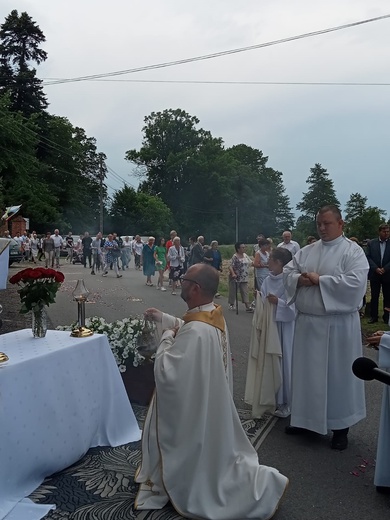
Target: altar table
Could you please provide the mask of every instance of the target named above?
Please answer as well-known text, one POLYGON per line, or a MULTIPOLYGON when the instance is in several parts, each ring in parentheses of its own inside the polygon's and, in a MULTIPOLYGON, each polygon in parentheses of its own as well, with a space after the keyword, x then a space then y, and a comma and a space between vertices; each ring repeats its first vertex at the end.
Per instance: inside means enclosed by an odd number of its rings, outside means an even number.
POLYGON ((87 338, 71 338, 68 332, 49 330, 45 338, 33 338, 29 328, 0 336, 0 351, 8 354, 9 360, 6 364, 0 364, 0 520, 39 520, 54 506, 42 506, 34 504, 25 498, 39 486, 46 477, 71 465, 84 456, 91 447, 107 445, 117 446, 140 439, 140 431, 130 404, 106 336, 97 334, 87 338))

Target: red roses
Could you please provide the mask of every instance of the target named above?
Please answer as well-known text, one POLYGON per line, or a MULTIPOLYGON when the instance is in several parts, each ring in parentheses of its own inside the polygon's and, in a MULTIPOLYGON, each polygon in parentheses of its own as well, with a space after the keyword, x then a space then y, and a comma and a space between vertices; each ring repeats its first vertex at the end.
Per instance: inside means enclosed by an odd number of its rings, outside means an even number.
POLYGON ((37 280, 41 278, 53 278, 56 282, 61 283, 64 281, 65 277, 62 273, 53 269, 47 268, 42 268, 28 268, 21 271, 12 276, 9 281, 10 283, 15 284, 21 282, 26 282, 29 280, 37 280))
POLYGON ((21 271, 12 276, 9 281, 13 284, 18 284, 22 287, 18 291, 20 295, 22 306, 20 311, 22 314, 35 309, 44 307, 45 305, 49 305, 55 301, 55 296, 65 278, 62 273, 53 269, 37 267, 39 268, 28 268, 21 271))

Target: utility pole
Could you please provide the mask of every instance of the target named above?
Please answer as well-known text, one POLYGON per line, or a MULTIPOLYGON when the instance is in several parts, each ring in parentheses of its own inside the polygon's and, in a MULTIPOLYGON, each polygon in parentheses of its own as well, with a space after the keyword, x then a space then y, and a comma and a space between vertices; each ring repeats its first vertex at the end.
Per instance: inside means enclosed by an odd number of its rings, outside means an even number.
POLYGON ((235 209, 235 232, 236 242, 240 241, 239 240, 238 233, 239 235, 239 217, 238 206, 236 206, 235 209))
POLYGON ((103 159, 102 154, 99 154, 99 178, 100 182, 99 197, 99 230, 103 235, 103 212, 104 208, 103 203, 103 181, 104 177, 103 168, 103 159))

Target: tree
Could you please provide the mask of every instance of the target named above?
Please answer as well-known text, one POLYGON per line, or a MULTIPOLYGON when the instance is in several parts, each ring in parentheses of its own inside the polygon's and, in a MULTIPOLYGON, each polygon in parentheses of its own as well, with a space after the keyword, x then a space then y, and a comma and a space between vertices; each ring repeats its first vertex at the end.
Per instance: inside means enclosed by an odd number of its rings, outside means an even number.
POLYGON ((297 229, 299 233, 303 233, 307 236, 316 234, 315 218, 318 211, 323 205, 334 205, 339 206, 339 202, 336 195, 333 182, 329 177, 328 171, 317 162, 314 167, 310 169, 311 175, 307 178, 306 182, 309 186, 308 192, 303 193, 302 201, 297 204, 296 208, 303 213, 302 218, 299 217, 297 221, 297 229))
POLYGON ((283 182, 282 173, 275 170, 267 165, 268 159, 261 150, 255 149, 244 144, 234 146, 227 150, 230 157, 236 161, 235 167, 237 172, 242 172, 237 176, 236 191, 240 207, 240 219, 245 230, 241 230, 240 236, 244 239, 253 239, 260 231, 267 236, 279 235, 284 229, 292 227, 294 221, 289 198, 285 193, 285 188, 283 182))
POLYGON ((19 113, 11 112, 11 103, 8 95, 0 96, 0 174, 3 178, 5 191, 11 188, 15 183, 19 175, 23 172, 27 175, 31 170, 35 170, 38 166, 38 162, 35 156, 35 151, 38 141, 37 137, 34 133, 37 127, 33 119, 26 123, 23 117, 19 113))
POLYGON ((177 204, 177 196, 181 194, 183 187, 188 180, 189 162, 197 153, 202 144, 211 139, 210 133, 195 127, 200 121, 195 117, 191 116, 181 109, 169 109, 162 112, 152 112, 150 116, 144 117, 145 125, 142 130, 145 134, 140 151, 130 150, 126 152, 126 160, 131 161, 139 167, 139 175, 147 178, 142 187, 143 191, 153 194, 161 194, 161 198, 173 209, 177 204))
POLYGON ((168 207, 164 204, 160 198, 143 192, 137 192, 131 187, 125 184, 122 189, 115 192, 110 208, 111 226, 120 234, 133 234, 163 236, 167 234, 172 223, 172 214, 168 207))
POLYGON ((180 226, 180 233, 189 235, 204 234, 207 241, 216 238, 223 242, 233 242, 235 237, 235 227, 236 207, 239 213, 239 235, 243 238, 254 239, 260 226, 271 234, 280 226, 286 222, 292 223, 292 216, 288 198, 285 194, 281 173, 267 167, 268 157, 264 157, 261 151, 242 144, 225 149, 221 138, 214 138, 209 131, 197 127, 199 120, 180 109, 174 110, 170 109, 155 113, 145 118, 144 137, 140 151, 130 150, 126 153, 126 159, 136 164, 140 175, 146 178, 140 185, 140 190, 149 194, 159 194, 161 198, 171 209, 174 219, 180 226))
POLYGON ((0 31, 0 93, 10 93, 12 111, 20 111, 27 116, 46 109, 48 104, 42 88, 41 81, 36 76, 36 70, 28 65, 32 62, 39 64, 47 59, 47 53, 39 47, 45 40, 45 36, 39 27, 25 11, 19 17, 18 10, 13 10, 1 26, 0 31))
POLYGON ((386 212, 378 207, 367 206, 367 197, 364 197, 358 193, 353 193, 346 204, 345 219, 345 232, 348 237, 354 236, 360 240, 371 238, 377 235, 379 225, 385 222, 385 218, 386 212))

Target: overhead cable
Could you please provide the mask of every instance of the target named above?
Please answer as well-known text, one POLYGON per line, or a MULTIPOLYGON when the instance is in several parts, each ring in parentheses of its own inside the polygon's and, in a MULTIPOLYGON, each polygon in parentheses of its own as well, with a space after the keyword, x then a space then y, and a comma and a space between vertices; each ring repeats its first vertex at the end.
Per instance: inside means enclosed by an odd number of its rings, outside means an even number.
POLYGON ((43 82, 44 86, 66 83, 94 80, 100 78, 110 77, 169 67, 179 65, 216 58, 272 46, 311 37, 317 36, 358 26, 390 18, 390 14, 380 16, 334 27, 302 34, 259 44, 214 53, 205 55, 151 65, 130 69, 106 73, 76 77, 74 78, 66 78, 58 80, 43 82))

